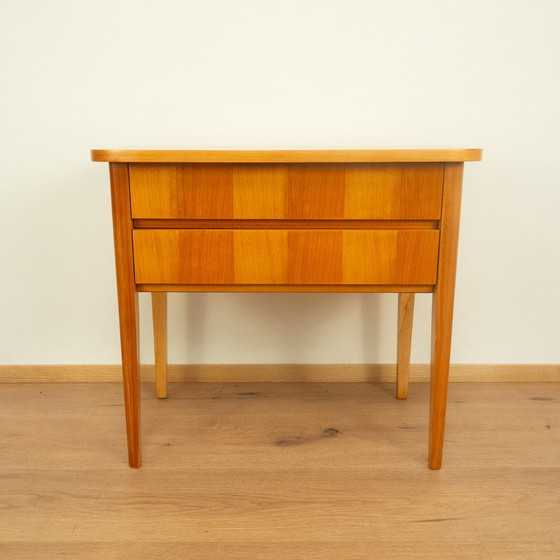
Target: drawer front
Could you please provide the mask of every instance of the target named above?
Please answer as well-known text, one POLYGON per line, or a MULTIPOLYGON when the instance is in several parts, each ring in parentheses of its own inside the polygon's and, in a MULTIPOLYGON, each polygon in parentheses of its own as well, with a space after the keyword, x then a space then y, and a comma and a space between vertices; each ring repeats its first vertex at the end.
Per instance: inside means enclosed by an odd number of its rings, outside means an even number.
POLYGON ((314 219, 435 220, 440 219, 444 163, 410 163, 380 164, 372 163, 338 164, 150 164, 130 164, 131 201, 133 218, 144 219, 272 219, 299 220, 314 219))
POLYGON ((267 230, 163 229, 157 230, 134 230, 134 249, 135 279, 137 284, 280 285, 433 285, 436 281, 439 235, 438 230, 267 230))

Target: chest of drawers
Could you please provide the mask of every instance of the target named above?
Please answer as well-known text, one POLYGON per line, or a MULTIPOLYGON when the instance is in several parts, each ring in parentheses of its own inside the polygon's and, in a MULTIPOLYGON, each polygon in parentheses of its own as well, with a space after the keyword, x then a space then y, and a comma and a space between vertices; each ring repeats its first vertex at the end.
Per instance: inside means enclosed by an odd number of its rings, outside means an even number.
POLYGON ((406 398, 414 292, 433 292, 432 365, 431 385, 429 465, 433 470, 441 467, 449 361, 463 162, 480 160, 480 149, 369 150, 92 150, 92 160, 109 162, 110 170, 129 464, 140 467, 140 439, 137 292, 152 291, 158 396, 165 396, 166 342, 166 291, 285 292, 399 292, 399 344, 397 364, 397 397, 406 398))

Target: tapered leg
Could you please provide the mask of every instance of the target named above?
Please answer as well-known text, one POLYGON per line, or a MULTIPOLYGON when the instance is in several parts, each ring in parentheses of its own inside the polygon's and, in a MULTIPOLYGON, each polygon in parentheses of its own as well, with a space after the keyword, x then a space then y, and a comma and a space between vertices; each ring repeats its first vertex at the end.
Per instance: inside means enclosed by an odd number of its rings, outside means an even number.
POLYGON ((406 399, 408 396, 409 373, 410 365, 411 346, 415 293, 399 293, 398 304, 398 327, 397 350, 397 370, 396 395, 398 399, 406 399))
POLYGON ((130 467, 138 468, 141 464, 140 435, 140 397, 138 343, 138 296, 134 279, 132 244, 132 225, 128 179, 128 164, 110 163, 110 169, 114 235, 118 302, 120 329, 126 428, 128 447, 128 458, 130 467))
POLYGON ((155 361, 156 395, 159 398, 167 398, 167 292, 152 292, 152 312, 154 339, 155 361))
POLYGON ((129 466, 136 468, 141 467, 140 434, 140 395, 138 349, 138 297, 138 293, 119 295, 119 307, 121 342, 122 365, 125 412, 129 466))
POLYGON ((445 166, 442 212, 440 224, 440 251, 437 282, 433 294, 432 317, 432 346, 430 400, 429 446, 429 468, 436 470, 441 468, 445 425, 453 313, 459 225, 463 164, 453 163, 445 166))

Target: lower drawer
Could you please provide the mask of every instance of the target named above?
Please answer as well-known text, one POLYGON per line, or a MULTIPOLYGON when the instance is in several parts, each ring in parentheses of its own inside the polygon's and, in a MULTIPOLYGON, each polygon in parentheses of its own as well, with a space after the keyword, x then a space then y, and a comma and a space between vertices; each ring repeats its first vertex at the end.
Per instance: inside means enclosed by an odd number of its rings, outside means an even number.
POLYGON ((252 285, 434 285, 436 281, 439 235, 437 230, 275 230, 243 229, 227 230, 205 229, 138 229, 133 232, 134 248, 135 280, 137 284, 203 284, 214 285, 227 284, 252 285))

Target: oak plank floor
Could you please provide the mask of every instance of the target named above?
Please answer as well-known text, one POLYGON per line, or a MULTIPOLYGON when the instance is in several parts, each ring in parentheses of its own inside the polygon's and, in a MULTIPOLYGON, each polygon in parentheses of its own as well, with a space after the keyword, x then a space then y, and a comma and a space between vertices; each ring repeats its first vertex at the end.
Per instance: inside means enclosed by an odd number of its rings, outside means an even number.
POLYGON ((390 384, 320 383, 170 384, 169 400, 156 400, 152 383, 142 386, 143 447, 144 463, 140 471, 127 468, 121 386, 115 383, 0 384, 0 558, 9 560, 158 558, 221 559, 468 559, 502 560, 558 558, 560 547, 560 383, 491 384, 455 383, 450 386, 448 421, 443 470, 436 472, 426 469, 428 384, 413 383, 408 401, 397 401, 390 384))

